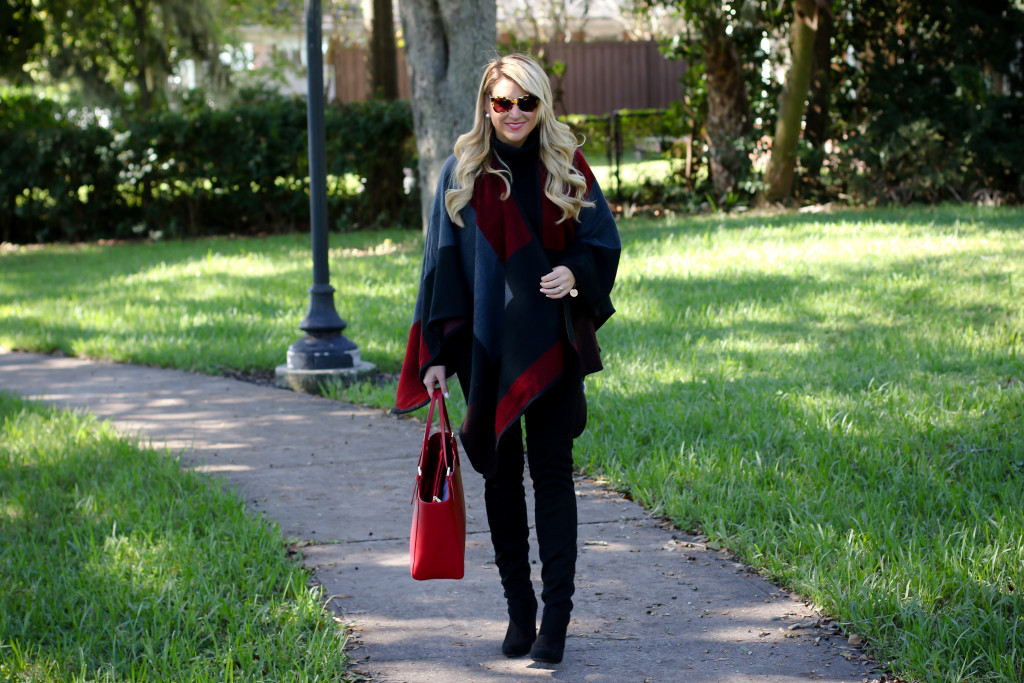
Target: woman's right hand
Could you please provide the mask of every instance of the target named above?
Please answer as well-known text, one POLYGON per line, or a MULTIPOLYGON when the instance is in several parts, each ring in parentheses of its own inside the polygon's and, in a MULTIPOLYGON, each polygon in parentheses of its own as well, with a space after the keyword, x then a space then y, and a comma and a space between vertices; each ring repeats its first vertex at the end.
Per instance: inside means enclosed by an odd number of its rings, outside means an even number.
POLYGON ((449 392, 446 379, 446 367, 442 365, 429 366, 424 376, 423 381, 428 393, 432 395, 435 388, 439 386, 445 398, 449 398, 449 392))

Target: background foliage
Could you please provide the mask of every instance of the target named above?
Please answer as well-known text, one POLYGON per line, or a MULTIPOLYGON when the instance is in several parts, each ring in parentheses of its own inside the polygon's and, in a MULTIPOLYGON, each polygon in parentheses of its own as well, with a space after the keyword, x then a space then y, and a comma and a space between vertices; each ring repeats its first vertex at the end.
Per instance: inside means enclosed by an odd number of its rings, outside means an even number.
MULTIPOLYGON (((194 236, 214 234, 250 234, 296 230, 307 225, 309 209, 305 100, 261 91, 248 91, 227 109, 209 107, 200 96, 179 110, 164 109, 145 116, 130 117, 109 128, 83 112, 29 95, 4 96, 0 105, 0 240, 9 242, 68 241, 145 236, 194 236)), ((373 193, 363 193, 363 180, 380 159, 407 168, 413 166, 412 121, 408 103, 374 101, 327 108, 326 116, 330 214, 338 219, 335 228, 346 229, 402 222, 417 205, 417 198, 400 186, 375 187, 373 193)))
MULTIPOLYGON (((239 84, 260 76, 237 66, 234 30, 245 23, 296 25, 302 4, 290 0, 268 8, 243 0, 225 0, 208 7, 193 0, 146 0, 130 18, 126 6, 105 0, 79 7, 67 0, 9 0, 0 7, 6 38, 0 51, 0 79, 27 89, 0 91, 0 240, 22 242, 158 235, 279 232, 302 228, 307 220, 303 102, 257 90, 238 91, 239 84), (206 93, 170 88, 185 59, 190 59, 206 93), (43 91, 60 103, 37 100, 43 91)), ((794 202, 870 204, 948 201, 1018 202, 1024 193, 1024 73, 1024 9, 1018 0, 915 2, 907 0, 822 0, 811 92, 796 174, 794 202)), ((659 116, 646 118, 641 111, 619 119, 622 152, 628 160, 665 156, 658 173, 620 197, 626 206, 659 204, 687 212, 751 204, 763 184, 762 171, 771 149, 779 89, 790 59, 786 38, 792 7, 766 0, 635 0, 623 12, 672 8, 680 20, 664 39, 665 53, 688 62, 683 99, 659 116), (684 173, 680 140, 689 138, 693 155, 684 173)), ((331 212, 342 229, 389 224, 413 224, 412 170, 404 177, 383 170, 415 168, 409 105, 375 103, 328 109, 331 212), (361 193, 367 178, 374 191, 361 193)), ((587 139, 588 158, 609 149, 608 117, 565 117, 587 139)), ((337 19, 340 3, 329 2, 326 11, 337 19)))
MULTIPOLYGON (((797 201, 838 201, 869 204, 978 199, 1019 202, 1024 195, 1024 142, 1017 133, 1024 125, 1024 46, 1018 38, 1024 33, 1024 8, 1010 0, 927 2, 904 0, 835 0, 823 4, 831 10, 831 21, 818 27, 827 37, 823 60, 816 62, 798 168, 797 201)), ((708 100, 715 83, 707 77, 705 61, 715 45, 698 28, 711 21, 726 24, 725 33, 734 47, 748 105, 735 107, 753 122, 748 134, 732 140, 754 163, 750 166, 737 165, 734 191, 748 198, 759 190, 758 158, 770 147, 781 77, 790 58, 784 28, 791 11, 788 4, 756 0, 666 0, 658 2, 637 1, 640 10, 656 5, 672 7, 694 28, 663 38, 665 53, 689 63, 680 110, 683 116, 696 122, 698 139, 708 132, 708 100)), ((712 184, 708 177, 698 191, 710 191, 712 184)))
POLYGON ((856 11, 837 15, 835 57, 831 65, 836 78, 834 132, 843 150, 836 160, 834 192, 851 191, 863 197, 900 202, 966 198, 979 191, 1024 197, 1024 140, 1013 131, 1024 130, 1024 61, 1020 36, 1024 34, 1024 12, 1008 0, 932 2, 923 3, 900 0, 857 2, 846 0, 856 11), (850 173, 860 162, 864 171, 850 173))

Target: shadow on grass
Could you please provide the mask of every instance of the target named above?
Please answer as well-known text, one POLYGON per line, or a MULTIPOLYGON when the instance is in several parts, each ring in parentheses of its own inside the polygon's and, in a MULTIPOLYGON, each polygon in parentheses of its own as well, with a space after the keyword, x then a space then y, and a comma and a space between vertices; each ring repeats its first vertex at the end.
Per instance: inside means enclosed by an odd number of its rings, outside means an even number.
MULTIPOLYGON (((0 334, 12 347, 111 358, 116 360, 212 372, 226 369, 243 372, 268 371, 283 362, 288 346, 303 335, 298 326, 306 311, 311 273, 308 250, 298 248, 293 237, 259 240, 210 240, 148 245, 65 247, 8 255, 3 286, 10 312, 0 320, 0 334), (216 254, 211 268, 208 254, 216 254)), ((415 278, 406 259, 395 260, 389 253, 373 254, 373 248, 383 237, 378 233, 345 239, 346 249, 360 251, 361 256, 341 256, 334 266, 335 306, 367 357, 373 359, 384 372, 398 369, 402 357, 394 339, 405 339, 412 306, 405 301, 415 296, 415 278)), ((416 234, 393 231, 396 239, 417 239, 416 234)))

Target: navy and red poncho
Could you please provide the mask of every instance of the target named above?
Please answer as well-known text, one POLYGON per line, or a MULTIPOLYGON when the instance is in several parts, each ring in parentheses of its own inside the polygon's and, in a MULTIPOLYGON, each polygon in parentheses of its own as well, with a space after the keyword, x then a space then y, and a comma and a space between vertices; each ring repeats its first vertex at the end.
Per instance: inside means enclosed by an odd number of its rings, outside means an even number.
MULTIPOLYGON (((586 177, 587 197, 595 206, 581 209, 578 221, 561 220, 562 213, 546 196, 541 200, 541 234, 531 227, 514 199, 501 200, 506 186, 492 173, 477 177, 472 201, 460 212, 465 228, 452 223, 444 204, 445 190, 451 186, 456 160, 453 154, 443 166, 430 217, 418 295, 393 412, 406 413, 421 407, 430 401, 422 379, 428 367, 444 363, 447 341, 471 329, 471 343, 459 345, 460 353, 469 353, 470 377, 466 415, 459 432, 464 450, 475 470, 486 474, 495 470, 497 440, 523 413, 526 407, 559 379, 569 363, 576 363, 580 376, 602 369, 594 332, 614 313, 610 298, 621 247, 613 215, 581 152, 575 151, 574 166, 586 177), (540 278, 557 265, 567 266, 575 277, 579 296, 552 300, 540 293, 540 278)), ((545 172, 541 167, 541 188, 545 172)))

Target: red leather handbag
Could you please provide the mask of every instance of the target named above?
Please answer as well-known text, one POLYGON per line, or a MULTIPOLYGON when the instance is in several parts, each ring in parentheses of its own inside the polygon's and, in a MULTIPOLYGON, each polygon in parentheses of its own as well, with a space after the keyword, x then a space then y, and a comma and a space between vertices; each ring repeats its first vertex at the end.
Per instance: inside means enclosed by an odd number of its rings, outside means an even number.
POLYGON ((413 497, 413 511, 410 540, 410 574, 416 580, 441 579, 462 579, 464 574, 465 536, 466 524, 465 501, 457 448, 441 390, 436 388, 432 396, 415 482, 413 497), (440 431, 431 434, 434 409, 439 404, 440 431))

